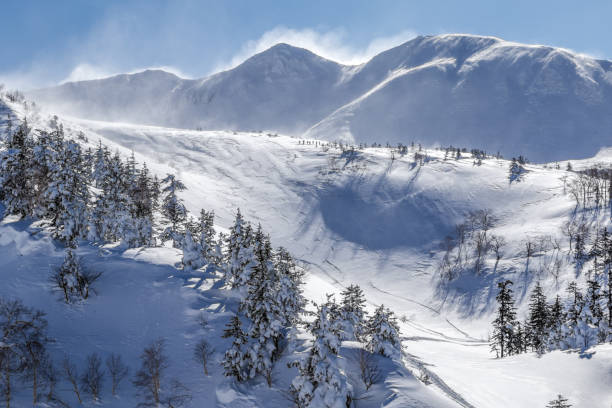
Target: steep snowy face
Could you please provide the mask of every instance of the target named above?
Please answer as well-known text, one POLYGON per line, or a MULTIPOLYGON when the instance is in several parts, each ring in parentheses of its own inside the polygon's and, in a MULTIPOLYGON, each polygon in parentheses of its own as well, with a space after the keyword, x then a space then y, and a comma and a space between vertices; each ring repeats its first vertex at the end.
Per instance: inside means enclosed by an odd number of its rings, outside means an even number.
POLYGON ((29 96, 61 113, 93 119, 171 126, 185 128, 262 130, 281 131, 298 135, 342 104, 333 88, 341 75, 343 66, 320 57, 307 50, 283 44, 279 44, 250 58, 236 68, 199 80, 185 80, 161 71, 147 71, 130 75, 120 75, 101 80, 70 83, 53 88, 34 91, 29 96))
POLYGON ((184 80, 160 71, 148 71, 132 75, 121 75, 97 81, 78 82, 33 92, 30 96, 58 111, 90 119, 111 120, 189 128, 275 131, 327 140, 341 140, 353 143, 408 143, 414 140, 429 145, 436 143, 501 152, 506 156, 522 155, 539 162, 593 156, 600 148, 611 144, 612 124, 612 62, 593 59, 562 49, 513 43, 492 37, 452 34, 418 37, 404 44, 381 53, 365 64, 358 66, 344 66, 320 57, 307 50, 281 43, 250 58, 236 68, 199 80, 184 80))
POLYGON ((104 79, 66 83, 57 87, 41 91, 34 91, 31 96, 44 105, 51 107, 58 113, 68 113, 79 117, 102 118, 115 121, 128 121, 140 123, 156 122, 155 118, 163 118, 168 116, 168 111, 173 110, 169 103, 169 99, 176 87, 188 81, 182 79, 173 74, 160 70, 148 70, 134 74, 123 74, 104 79))
POLYGON ((270 130, 298 134, 326 116, 331 111, 341 104, 334 86, 341 76, 343 66, 322 58, 304 49, 294 47, 284 44, 279 44, 266 51, 250 58, 234 69, 206 78, 176 98, 180 112, 184 113, 184 123, 188 127, 198 126, 203 128, 214 129, 270 130))
POLYGON ((366 94, 344 106, 310 129, 306 134, 315 138, 342 139, 351 142, 369 142, 374 139, 392 143, 415 141, 482 148, 492 152, 498 151, 507 156, 522 154, 535 161, 547 161, 592 156, 602 147, 611 145, 612 121, 612 83, 609 79, 611 70, 608 62, 595 60, 556 48, 515 44, 491 38, 459 36, 455 35, 417 39, 375 58, 362 71, 371 76, 385 66, 390 67, 386 79, 373 87, 366 94))

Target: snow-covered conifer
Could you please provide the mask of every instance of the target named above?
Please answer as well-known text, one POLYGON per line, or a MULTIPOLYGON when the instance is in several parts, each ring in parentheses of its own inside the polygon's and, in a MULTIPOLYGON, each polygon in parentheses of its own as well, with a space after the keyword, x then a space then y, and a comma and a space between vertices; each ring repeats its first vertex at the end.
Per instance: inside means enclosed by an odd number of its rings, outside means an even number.
POLYGON ((187 212, 182 200, 178 197, 178 193, 186 189, 185 185, 172 174, 168 174, 161 182, 162 186, 162 193, 164 194, 163 201, 161 208, 161 212, 166 222, 170 224, 164 235, 166 239, 172 239, 174 247, 178 247, 181 241, 180 237, 184 228, 183 224, 187 216, 187 212))
POLYGON ((548 337, 548 349, 551 350, 560 349, 562 344, 563 336, 563 323, 565 319, 563 308, 559 295, 557 296, 553 304, 549 306, 547 328, 549 334, 548 337))
POLYGON ((193 239, 191 231, 187 228, 183 237, 183 241, 181 245, 183 255, 182 256, 182 261, 183 269, 187 271, 196 270, 202 267, 206 263, 201 253, 201 247, 198 242, 193 239))
POLYGON ((568 403, 568 399, 564 398, 563 396, 559 394, 556 399, 551 401, 547 404, 547 408, 571 408, 572 405, 568 403))
MULTIPOLYGON (((263 375, 271 386, 271 374, 275 360, 280 356, 280 342, 284 335, 284 320, 281 308, 277 298, 277 282, 269 237, 260 232, 256 236, 255 260, 248 284, 248 292, 240 307, 250 322, 247 332, 251 340, 246 355, 248 359, 247 364, 247 373, 249 378, 253 378, 258 375, 263 375)), ((257 230, 261 232, 261 227, 257 230)))
POLYGON ((216 257, 215 255, 217 242, 215 237, 216 233, 214 227, 214 211, 207 211, 202 208, 198 221, 199 240, 201 251, 201 256, 204 260, 205 263, 216 262, 216 257))
POLYGON ((25 217, 31 213, 32 195, 33 191, 30 186, 28 174, 31 161, 31 148, 32 144, 30 136, 30 130, 25 119, 17 130, 13 133, 8 134, 5 144, 6 149, 1 152, 0 161, 0 179, 1 193, 6 208, 6 212, 10 214, 15 214, 25 217))
POLYGON ((246 380, 245 369, 246 363, 243 348, 247 341, 246 336, 242 329, 242 324, 240 319, 238 316, 234 316, 228 324, 222 336, 224 338, 232 338, 232 344, 229 349, 225 352, 222 364, 225 376, 229 376, 233 377, 240 382, 246 380))
POLYGON ((343 328, 343 340, 362 340, 365 330, 365 319, 364 306, 366 301, 362 290, 357 284, 350 284, 342 293, 341 312, 341 320, 343 328))
POLYGON ((300 321, 300 316, 306 303, 306 301, 302 293, 303 275, 303 271, 296 266, 294 260, 287 250, 281 247, 276 251, 274 269, 278 283, 276 290, 276 299, 282 317, 283 325, 287 327, 296 325, 300 321))
POLYGON ((102 188, 103 183, 110 160, 110 153, 107 147, 102 145, 101 141, 99 141, 99 144, 94 154, 93 169, 91 177, 95 187, 102 188))
POLYGON ((64 241, 70 243, 79 238, 84 236, 87 225, 87 206, 89 201, 88 176, 84 170, 83 161, 80 145, 73 141, 67 141, 64 145, 52 170, 51 179, 48 189, 48 199, 55 204, 51 213, 55 236, 64 241))
POLYGON ((508 280, 498 283, 499 292, 496 298, 498 305, 497 314, 493 324, 493 333, 491 339, 491 348, 498 353, 498 357, 502 358, 508 355, 512 354, 514 341, 513 336, 516 323, 516 315, 511 286, 513 281, 508 280))
POLYGON ((398 357, 401 351, 401 343, 399 327, 394 313, 389 309, 382 305, 377 308, 372 316, 368 319, 367 323, 366 340, 367 338, 366 348, 369 352, 380 354, 387 357, 394 358, 398 357))
POLYGON ((548 306, 546 302, 546 298, 543 292, 540 282, 537 282, 535 287, 530 296, 528 324, 528 341, 531 348, 539 354, 543 354, 547 350, 549 330, 548 329, 548 306))
POLYGON ((565 316, 565 321, 562 328, 563 335, 562 348, 565 349, 577 347, 576 342, 577 332, 582 313, 582 309, 584 308, 584 299, 583 295, 575 282, 570 282, 566 291, 570 297, 567 300, 564 312, 565 316))
POLYGON ((328 302, 319 306, 315 320, 310 326, 310 331, 314 337, 313 344, 307 356, 294 364, 298 367, 299 374, 292 380, 291 391, 296 405, 301 408, 307 407, 320 408, 347 408, 351 402, 352 387, 347 381, 346 375, 340 368, 338 362, 341 343, 341 326, 339 321, 331 317, 331 307, 329 298, 328 302))
POLYGON ((245 221, 239 209, 238 208, 234 222, 227 237, 226 245, 227 249, 226 261, 227 265, 227 271, 226 280, 234 288, 243 286, 249 279, 250 269, 249 265, 253 259, 253 255, 251 246, 253 238, 251 231, 251 227, 249 223, 245 221))

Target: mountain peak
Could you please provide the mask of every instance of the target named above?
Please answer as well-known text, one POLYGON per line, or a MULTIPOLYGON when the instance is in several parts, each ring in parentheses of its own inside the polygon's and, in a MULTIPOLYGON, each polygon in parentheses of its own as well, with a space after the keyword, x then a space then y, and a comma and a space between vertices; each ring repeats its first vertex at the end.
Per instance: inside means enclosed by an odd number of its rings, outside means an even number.
POLYGON ((241 65, 255 63, 260 63, 263 61, 272 61, 277 59, 281 59, 287 62, 291 61, 299 63, 310 63, 329 64, 340 65, 340 64, 322 57, 307 49, 289 44, 285 43, 278 43, 261 52, 256 54, 249 58, 241 65))

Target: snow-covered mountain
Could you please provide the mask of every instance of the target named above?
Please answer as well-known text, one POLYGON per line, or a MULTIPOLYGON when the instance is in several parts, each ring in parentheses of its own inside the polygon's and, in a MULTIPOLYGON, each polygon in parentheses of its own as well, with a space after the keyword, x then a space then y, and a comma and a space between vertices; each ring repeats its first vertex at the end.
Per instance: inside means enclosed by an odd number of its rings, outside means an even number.
POLYGON ((77 82, 32 92, 30 96, 57 111, 84 118, 189 128, 275 131, 296 136, 302 135, 323 140, 338 140, 353 143, 408 143, 415 141, 427 144, 455 145, 501 153, 508 157, 522 155, 537 162, 591 157, 602 147, 612 144, 612 62, 595 59, 559 48, 512 43, 489 36, 453 35, 421 36, 380 54, 360 66, 345 66, 323 58, 303 49, 281 43, 250 58, 236 68, 197 80, 186 80, 161 71, 148 71, 98 80, 77 82))
MULTIPOLYGON (((379 359, 380 380, 357 404, 362 407, 469 407, 488 408, 543 407, 560 392, 576 406, 607 408, 612 402, 609 386, 612 346, 603 343, 585 350, 552 351, 540 357, 532 351, 496 360, 489 341, 496 305, 497 281, 513 279, 517 311, 521 321, 529 315, 529 296, 538 281, 549 300, 559 293, 565 301, 567 284, 575 280, 584 289, 594 260, 576 261, 563 225, 572 220, 592 232, 585 245, 590 248, 598 228, 610 226, 609 207, 590 210, 578 208, 570 190, 580 175, 557 166, 525 165, 518 180, 509 178, 510 161, 488 156, 481 160, 467 152, 459 154, 415 146, 404 151, 387 148, 343 149, 323 142, 255 132, 204 131, 60 118, 67 139, 77 140, 83 148, 95 149, 100 141, 127 158, 131 153, 155 175, 176 174, 188 187, 181 195, 192 215, 201 209, 214 210, 217 230, 226 231, 231 227, 237 206, 252 223, 260 223, 270 234, 274 244, 286 247, 306 269, 305 297, 316 302, 324 302, 326 293, 338 294, 353 282, 362 286, 368 300, 368 311, 383 303, 398 314, 404 352, 399 359, 379 359), (490 246, 485 250, 480 271, 474 271, 476 247, 466 243, 463 256, 450 252, 460 264, 447 281, 442 267, 449 239, 470 214, 487 209, 492 217, 485 234, 505 239, 498 259, 490 246), (529 256, 524 250, 528 243, 534 246, 529 256)), ((105 272, 97 287, 99 294, 78 305, 66 305, 59 301, 48 280, 49 272, 63 260, 63 245, 51 239, 44 223, 7 216, 0 225, 0 297, 23 299, 28 305, 47 311, 54 356, 68 353, 81 368, 86 355, 94 350, 103 356, 120 351, 130 367, 138 367, 138 353, 154 338, 165 337, 171 375, 180 379, 194 393, 190 407, 288 407, 287 390, 297 371, 285 365, 303 354, 311 338, 305 331, 298 332, 297 350, 287 350, 274 368, 271 388, 261 378, 241 384, 223 376, 220 362, 230 342, 220 337, 230 317, 238 311, 237 293, 219 287, 219 277, 204 270, 188 271, 181 268, 182 249, 167 246, 128 248, 112 243, 102 245, 82 240, 77 253, 88 267, 105 272), (193 345, 203 336, 215 346, 208 377, 192 358, 193 345), (198 316, 204 316, 207 325, 200 325, 198 316)), ((57 128, 58 121, 19 103, 6 103, 3 108, 14 118, 27 117, 34 129, 57 128)), ((359 384, 356 354, 362 346, 359 342, 345 342, 340 353, 343 370, 354 384, 359 384)), ((113 407, 134 406, 138 401, 127 381, 116 399, 106 391, 99 405, 113 407)), ((576 170, 612 162, 612 153, 605 149, 596 158, 571 163, 576 170)), ((31 396, 22 386, 15 399, 26 404, 31 396)), ((60 391, 67 401, 77 403, 68 386, 60 391)))

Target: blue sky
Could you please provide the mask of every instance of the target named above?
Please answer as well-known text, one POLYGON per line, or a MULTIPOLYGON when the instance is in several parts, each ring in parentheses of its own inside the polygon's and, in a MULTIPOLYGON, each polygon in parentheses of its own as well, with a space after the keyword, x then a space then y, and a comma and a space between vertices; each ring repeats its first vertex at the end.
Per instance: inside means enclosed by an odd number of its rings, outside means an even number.
POLYGON ((16 87, 25 88, 54 84, 69 79, 87 79, 123 72, 131 72, 149 67, 163 67, 187 77, 199 77, 234 65, 243 59, 280 41, 306 47, 326 57, 348 63, 361 63, 377 52, 408 40, 415 35, 457 32, 497 36, 512 41, 560 46, 601 58, 612 59, 612 1, 590 1, 586 6, 574 1, 515 0, 511 1, 379 1, 341 0, 279 1, 258 0, 213 1, 109 0, 2 0, 0 34, 3 39, 0 63, 0 81, 16 87))

